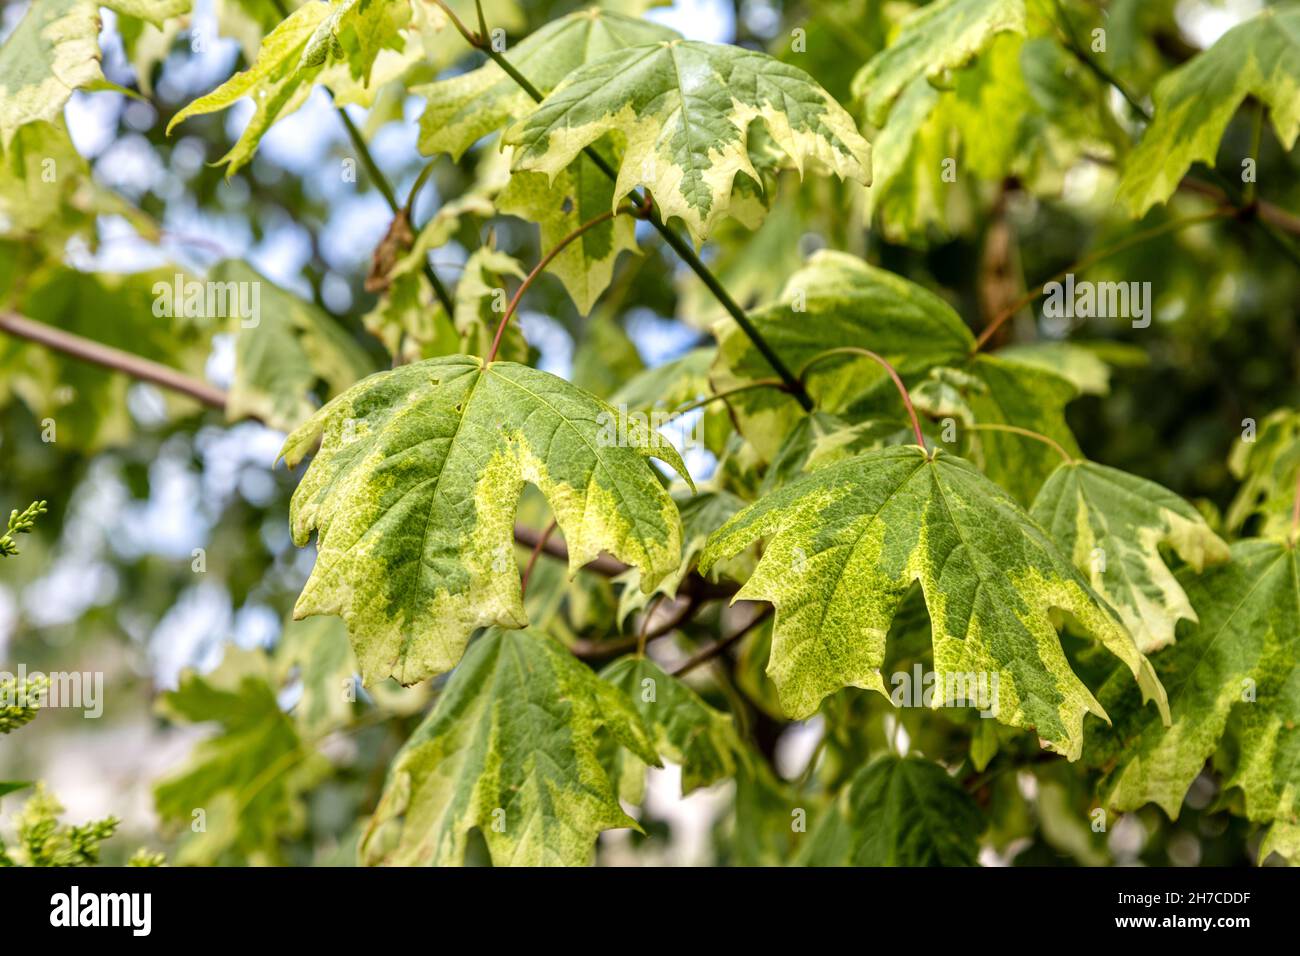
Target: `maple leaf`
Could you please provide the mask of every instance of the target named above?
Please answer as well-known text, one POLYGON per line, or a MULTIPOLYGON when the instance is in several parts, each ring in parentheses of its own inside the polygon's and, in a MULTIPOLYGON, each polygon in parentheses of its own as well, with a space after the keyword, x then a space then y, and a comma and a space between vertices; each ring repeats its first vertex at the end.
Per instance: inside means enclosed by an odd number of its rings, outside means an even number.
POLYGON ((185 671, 176 690, 166 693, 159 702, 159 711, 177 722, 218 722, 221 732, 198 745, 187 766, 158 783, 154 789, 155 804, 160 818, 190 828, 197 808, 203 809, 204 828, 191 831, 182 843, 176 860, 183 864, 213 864, 230 850, 269 862, 278 858, 279 839, 299 832, 305 823, 304 793, 328 767, 328 763, 303 741, 292 718, 281 710, 276 697, 278 683, 272 661, 262 650, 229 649, 220 667, 207 676, 185 671))
POLYGON ((931 457, 918 447, 906 446, 874 451, 824 468, 759 500, 717 531, 700 560, 702 571, 760 537, 768 541, 761 561, 735 599, 766 600, 777 610, 769 669, 786 710, 796 720, 812 715, 825 696, 847 685, 888 692, 881 674, 889 625, 913 581, 920 581, 932 624, 936 673, 986 675, 996 701, 996 718, 1011 726, 1034 728, 1045 746, 1076 760, 1081 751, 1084 713, 1105 717, 1105 711, 1070 668, 1049 613, 1053 608, 1071 614, 1080 627, 1128 665, 1143 691, 1165 713, 1164 693, 1149 664, 1118 620, 1011 497, 966 462, 940 451, 931 457))
MULTIPOLYGON (((669 675, 648 658, 629 656, 615 661, 601 672, 602 679, 619 690, 642 718, 655 751, 665 760, 682 767, 681 792, 683 796, 736 774, 737 756, 744 750, 731 717, 712 707, 685 683, 669 675)), ((621 750, 615 761, 621 782, 620 795, 631 803, 640 804, 644 795, 644 764, 634 755, 621 750)))
POLYGON ((642 571, 642 587, 649 592, 680 565, 681 528, 677 510, 647 460, 659 457, 685 476, 681 458, 667 441, 617 444, 601 433, 618 413, 605 403, 551 374, 504 361, 485 365, 475 357, 454 354, 373 375, 329 403, 287 439, 281 455, 294 467, 319 438, 321 447, 291 500, 291 526, 299 547, 317 530, 318 560, 295 608, 295 617, 338 613, 346 619, 366 683, 392 675, 407 685, 454 667, 473 629, 493 623, 521 628, 526 622, 513 550, 513 515, 526 481, 545 494, 568 547, 573 572, 605 551, 642 571))
POLYGON ((675 40, 617 50, 576 69, 528 116, 505 131, 503 142, 516 147, 513 169, 541 172, 553 178, 570 165, 582 150, 611 132, 619 132, 626 143, 613 196, 615 203, 641 185, 648 186, 664 219, 680 218, 698 242, 704 238, 731 204, 736 175, 761 183, 746 143, 751 121, 761 117, 772 140, 802 171, 808 161, 847 179, 870 183, 870 148, 847 112, 804 71, 757 52, 731 46, 675 40))
POLYGON ((87 0, 44 0, 31 3, 23 17, 0 49, 0 146, 7 150, 18 129, 29 122, 57 121, 73 91, 106 83, 99 63, 102 57, 98 40, 100 21, 97 3, 87 0))
MULTIPOLYGON (((473 71, 416 88, 412 91, 426 97, 427 104, 421 119, 420 151, 426 154, 445 152, 457 159, 478 140, 531 112, 535 105, 529 94, 492 59, 473 71)), ((509 50, 509 64, 542 93, 549 93, 577 68, 617 49, 680 37, 675 30, 645 20, 594 7, 587 10, 574 12, 544 25, 509 50)))
POLYGON ((1300 644, 1300 567, 1295 548, 1277 540, 1249 539, 1232 544, 1229 562, 1197 575, 1183 573, 1179 579, 1200 619, 1176 644, 1153 658, 1158 674, 1168 688, 1172 725, 1150 722, 1113 678, 1101 691, 1116 719, 1114 729, 1096 746, 1095 761, 1111 767, 1104 789, 1107 805, 1124 812, 1153 801, 1175 820, 1188 789, 1211 757, 1223 778, 1223 790, 1240 789, 1246 817, 1257 822, 1295 821, 1300 811, 1300 644))
POLYGON ((1256 97, 1267 110, 1277 139, 1289 151, 1300 132, 1300 4, 1289 3, 1263 9, 1254 17, 1230 29, 1211 46, 1160 79, 1153 92, 1154 120, 1125 161, 1116 199, 1135 219, 1142 216, 1154 205, 1168 199, 1193 163, 1200 161, 1214 167, 1218 146, 1228 123, 1247 96, 1256 97))
POLYGON ((597 751, 606 735, 650 765, 660 765, 650 738, 631 702, 551 638, 531 630, 508 631, 492 627, 472 645, 442 691, 436 705, 393 761, 383 795, 360 845, 363 862, 399 865, 460 865, 464 860, 469 829, 479 827, 495 865, 583 865, 589 863, 597 836, 604 829, 638 826, 622 811, 597 751))
POLYGON ((1228 560, 1228 547, 1209 527, 1197 511, 1172 492, 1148 480, 1095 463, 1075 461, 1061 465, 1044 484, 1029 513, 1052 536, 1081 572, 1089 575, 1090 583, 1116 610, 1144 654, 1172 644, 1178 619, 1197 620, 1196 612, 1160 554, 1160 545, 1168 545, 1198 573, 1207 566, 1228 560))
POLYGON ((1007 31, 1023 33, 1025 29, 1025 0, 936 0, 913 13, 904 23, 896 39, 862 68, 853 81, 853 94, 865 102, 868 121, 878 127, 883 126, 891 107, 902 91, 919 76, 933 82, 942 79, 948 72, 964 65, 981 52, 995 35, 1007 31))
POLYGON ((1235 445, 1229 459, 1229 470, 1242 483, 1225 516, 1225 526, 1238 533, 1255 517, 1258 536, 1286 537, 1293 523, 1292 510, 1300 480, 1300 414, 1291 409, 1278 409, 1260 422, 1257 432, 1235 445))

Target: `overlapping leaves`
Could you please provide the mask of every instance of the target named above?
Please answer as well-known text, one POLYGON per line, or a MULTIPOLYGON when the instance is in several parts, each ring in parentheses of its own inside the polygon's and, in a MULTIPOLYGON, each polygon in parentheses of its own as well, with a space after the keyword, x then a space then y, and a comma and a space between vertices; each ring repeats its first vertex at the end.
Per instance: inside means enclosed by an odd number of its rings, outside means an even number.
POLYGON ((734 181, 739 174, 761 184, 746 142, 751 121, 762 118, 773 142, 802 170, 807 162, 862 183, 870 182, 869 146, 846 111, 804 71, 754 51, 693 41, 667 41, 616 50, 573 71, 530 115, 506 131, 504 142, 516 146, 514 169, 541 172, 553 178, 570 165, 583 148, 616 131, 625 142, 614 197, 618 201, 639 186, 649 187, 664 218, 680 218, 697 241, 705 237, 731 204, 734 181))
POLYGON ((1232 545, 1230 562, 1199 575, 1185 574, 1179 578, 1199 616, 1199 624, 1153 660, 1168 691, 1173 722, 1170 727, 1149 720, 1115 681, 1111 680, 1101 694, 1116 717, 1115 731, 1096 746, 1095 759, 1110 768, 1105 790, 1108 805, 1126 811, 1154 801, 1172 818, 1177 817, 1188 789, 1211 757, 1221 775, 1224 791, 1239 791, 1242 811, 1251 820, 1294 825, 1300 812, 1300 595, 1300 566, 1294 546, 1276 540, 1248 539, 1232 545))
POLYGON ((287 440, 282 454, 293 467, 321 440, 320 450, 293 497, 290 523, 299 546, 317 529, 318 560, 295 608, 296 616, 337 613, 347 619, 358 658, 367 682, 391 675, 408 684, 454 667, 473 629, 492 623, 518 628, 526 623, 513 551, 513 512, 526 481, 538 486, 550 504, 575 570, 605 551, 641 570, 643 589, 650 591, 679 565, 682 533, 677 510, 647 461, 656 456, 685 474, 679 455, 665 440, 613 444, 602 441, 602 431, 618 412, 564 380, 524 366, 457 355, 406 366, 368 378, 328 404, 287 440))
POLYGON ((946 674, 982 674, 996 684, 996 716, 1007 725, 1034 728, 1045 745, 1074 759, 1081 753, 1084 713, 1106 714, 1066 660, 1050 611, 1063 611, 1129 667, 1143 691, 1165 714, 1164 691, 1125 628, 1011 497, 962 460, 940 452, 932 458, 915 446, 879 450, 827 467, 764 498, 732 519, 713 537, 700 562, 703 570, 760 537, 768 541, 761 562, 736 599, 768 600, 778 609, 768 672, 776 683, 786 712, 797 719, 812 714, 825 696, 846 685, 886 691, 881 672, 890 623, 910 585, 919 580, 934 628, 934 671, 946 674))
POLYGON ((1062 464, 1040 490, 1030 514, 1049 533, 1118 613, 1144 654, 1172 644, 1178 619, 1197 620, 1196 612, 1160 554, 1160 547, 1167 544, 1196 571, 1228 559, 1228 547, 1209 527, 1201 515, 1179 497, 1153 482, 1093 462, 1073 462, 1062 464))

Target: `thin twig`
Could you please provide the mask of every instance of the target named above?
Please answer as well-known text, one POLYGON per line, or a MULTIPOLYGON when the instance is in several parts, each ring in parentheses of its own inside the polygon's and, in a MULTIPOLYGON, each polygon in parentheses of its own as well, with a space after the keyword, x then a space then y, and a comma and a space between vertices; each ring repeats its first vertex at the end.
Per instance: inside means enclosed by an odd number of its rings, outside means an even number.
POLYGON ((762 379, 726 389, 692 402, 673 411, 673 416, 681 416, 720 400, 724 400, 732 395, 759 388, 774 388, 788 392, 788 387, 781 379, 762 379))
MULTIPOLYGON (((570 651, 576 656, 585 660, 603 660, 637 649, 641 644, 640 634, 609 640, 590 641, 581 639, 569 645, 570 651)), ((711 598, 691 593, 686 595, 679 594, 676 611, 646 632, 644 641, 648 643, 676 630, 689 619, 711 598)))
POLYGON ((556 520, 552 518, 534 546, 521 579, 521 599, 526 594, 529 581, 537 560, 557 526, 556 520))
POLYGON ((768 606, 753 617, 749 622, 732 634, 709 645, 699 651, 671 672, 672 677, 680 677, 720 654, 732 645, 742 639, 771 614, 772 608, 768 606))
POLYGON ((511 318, 516 311, 524 293, 556 257, 570 244, 591 229, 611 219, 624 210, 615 211, 611 210, 594 217, 576 228, 562 239, 547 253, 541 259, 525 278, 513 296, 499 324, 485 363, 490 365, 495 359, 505 330, 511 318))
MULTIPOLYGON (((569 559, 569 552, 564 542, 550 538, 544 538, 542 533, 517 522, 514 527, 514 539, 524 546, 536 548, 550 557, 567 563, 569 559)), ((584 569, 611 578, 619 576, 628 570, 629 566, 607 555, 602 554, 588 564, 584 565, 584 569)))
POLYGON ((802 382, 811 368, 822 361, 838 354, 853 354, 865 356, 880 364, 888 373, 901 396, 914 431, 918 445, 925 451, 926 445, 919 421, 908 390, 892 364, 882 356, 869 349, 853 346, 845 346, 828 350, 813 357, 801 369, 799 377, 802 382))

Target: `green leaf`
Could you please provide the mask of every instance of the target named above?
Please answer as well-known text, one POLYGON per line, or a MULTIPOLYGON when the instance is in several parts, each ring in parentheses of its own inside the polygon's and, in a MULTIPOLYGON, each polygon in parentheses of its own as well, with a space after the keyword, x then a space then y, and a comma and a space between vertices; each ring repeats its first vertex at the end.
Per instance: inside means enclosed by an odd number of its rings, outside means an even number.
POLYGON ((943 767, 922 758, 886 756, 861 769, 840 791, 832 807, 813 830, 802 862, 815 866, 978 866, 978 839, 985 827, 984 816, 973 801, 943 767))
POLYGON ((883 126, 893 103, 913 80, 922 75, 935 86, 943 84, 949 72, 963 66, 982 51, 998 33, 1006 31, 1025 33, 1025 0, 937 0, 919 9, 908 18, 895 40, 861 69, 853 82, 853 95, 864 101, 868 121, 878 127, 883 126))
MULTIPOLYGON (((542 250, 552 250, 580 226, 613 207, 614 185, 585 154, 580 154, 573 164, 556 175, 553 181, 541 173, 515 172, 497 200, 499 211, 539 224, 542 250)), ((599 296, 608 286, 619 254, 624 251, 636 251, 635 222, 631 216, 621 215, 587 230, 576 240, 568 244, 548 267, 548 271, 561 281, 581 314, 588 315, 599 296)))
POLYGON ((356 697, 353 683, 356 665, 343 624, 338 619, 322 617, 288 623, 275 650, 275 663, 283 678, 294 676, 302 692, 291 710, 300 731, 314 738, 347 724, 356 697))
POLYGON ((27 11, 0 49, 0 146, 7 150, 18 129, 29 122, 57 121, 73 91, 105 83, 100 66, 101 54, 98 39, 100 24, 98 5, 90 0, 41 0, 29 4, 27 11))
POLYGON ((1197 621, 1197 614, 1160 553, 1161 545, 1170 547, 1198 573, 1207 566, 1228 560, 1228 546, 1212 531, 1198 511, 1170 491, 1143 478, 1095 463, 1078 461, 1060 465, 1041 489, 1030 512, 1119 615, 1143 653, 1151 653, 1173 643, 1177 620, 1197 621))
POLYGON ((1223 790, 1241 789, 1246 817, 1256 821, 1294 821, 1300 809, 1300 615, 1300 568, 1295 549, 1275 541, 1248 539, 1232 545, 1230 562, 1197 575, 1184 574, 1179 578, 1201 622, 1172 647, 1154 658, 1158 673, 1169 690, 1172 726, 1151 722, 1111 680, 1102 692, 1116 716, 1115 731, 1099 754, 1115 762, 1105 787, 1107 804, 1123 812, 1153 801, 1176 819, 1187 791, 1212 755, 1223 778, 1223 790))
POLYGON ((121 15, 132 16, 146 21, 156 26, 161 26, 166 20, 189 13, 192 6, 192 0, 100 0, 101 5, 111 9, 121 15))
MULTIPOLYGON (((737 755, 742 749, 732 718, 710 706, 689 686, 666 673, 648 658, 629 656, 615 661, 601 673, 601 678, 622 692, 629 703, 639 714, 648 730, 654 750, 665 760, 682 767, 681 792, 683 796, 734 775, 737 767, 737 755)), ((623 767, 621 777, 629 785, 621 794, 628 802, 641 803, 644 791, 644 767, 639 758, 621 754, 632 765, 623 767)))
POLYGON ((246 96, 253 98, 255 110, 234 146, 219 162, 227 164, 227 176, 231 176, 251 160, 259 142, 276 120, 298 109, 311 91, 312 81, 323 63, 305 63, 307 46, 320 26, 330 14, 330 5, 311 1, 297 8, 262 40, 255 62, 250 68, 234 76, 212 92, 191 102, 172 117, 167 128, 167 134, 188 117, 224 110, 246 96))
POLYGON ((263 651, 228 650, 220 668, 205 677, 188 670, 182 674, 178 688, 163 695, 158 710, 175 721, 193 723, 218 722, 222 731, 197 746, 187 767, 157 784, 153 792, 158 816, 190 831, 182 842, 176 862, 183 864, 212 864, 229 851, 267 863, 278 859, 279 840, 298 833, 306 822, 302 796, 326 767, 324 759, 302 741, 292 719, 280 709, 276 696, 277 685, 271 661, 263 651), (205 829, 190 829, 200 810, 205 829))
POLYGON ((1300 4, 1287 3, 1263 9, 1254 17, 1228 31, 1211 46, 1159 80, 1153 93, 1154 118, 1140 142, 1126 158, 1116 200, 1138 219, 1154 205, 1168 199, 1193 163, 1200 161, 1214 168, 1219 143, 1228 123, 1247 96, 1253 96, 1266 106, 1275 134, 1285 150, 1290 150, 1300 132, 1300 4))
POLYGON ((1291 534, 1293 505, 1300 490, 1300 414, 1291 409, 1280 409, 1267 416, 1249 436, 1244 433, 1239 443, 1235 445, 1229 459, 1229 470, 1242 483, 1226 514, 1226 527, 1239 533, 1252 518, 1258 517, 1258 537, 1284 538, 1291 534))
POLYGON ((1258 860, 1262 864, 1272 854, 1276 853, 1291 866, 1300 865, 1300 823, 1289 821, 1278 821, 1270 827, 1260 847, 1258 860))
POLYGON ((407 685, 454 667, 472 630, 493 623, 519 628, 526 623, 513 550, 513 516, 526 481, 545 494, 568 546, 573 572, 605 550, 642 571, 642 587, 649 591, 679 566, 682 533, 677 510, 647 460, 657 456, 685 475, 680 457, 667 441, 629 448, 608 440, 604 425, 616 414, 609 406, 552 374, 506 362, 484 363, 470 356, 448 356, 373 375, 331 402, 286 440, 282 455, 294 467, 320 438, 321 448, 295 493, 290 510, 294 540, 302 547, 317 528, 318 560, 295 608, 295 617, 338 613, 346 619, 366 683, 392 675, 407 685))
POLYGON ((26 243, 36 242, 48 250, 51 259, 60 259, 69 238, 79 236, 94 250, 98 245, 98 217, 115 214, 124 217, 143 238, 157 240, 159 230, 153 220, 116 194, 94 181, 89 164, 77 151, 61 119, 54 122, 30 122, 20 127, 2 151, 3 174, 0 178, 0 232, 26 243))
POLYGON ((10 793, 17 792, 32 786, 32 781, 0 781, 0 798, 10 793))
POLYGON ((932 459, 915 446, 882 449, 827 467, 764 498, 732 519, 712 538, 701 559, 702 570, 760 537, 768 542, 759 566, 735 599, 768 600, 778 610, 768 672, 778 687, 785 710, 796 720, 813 714, 824 697, 846 685, 887 692, 881 672, 889 626, 912 582, 920 581, 934 630, 934 668, 937 673, 985 675, 1003 724, 1035 729, 1046 748, 1077 758, 1081 750, 1084 713, 1105 717, 1104 710, 1069 666, 1050 613, 1054 609, 1071 614, 1080 627, 1128 665, 1144 691, 1165 712, 1164 693, 1149 664, 1118 620, 1008 494, 966 462, 939 451, 932 459))
POLYGON ((335 320, 314 305, 273 284, 240 260, 226 260, 214 266, 208 275, 209 288, 225 288, 229 304, 231 291, 242 289, 257 302, 256 316, 244 317, 228 306, 228 326, 235 336, 235 369, 226 409, 228 421, 254 416, 273 428, 288 431, 312 415, 318 406, 311 399, 318 379, 327 383, 327 397, 338 394, 375 369, 372 362, 335 320))
MULTIPOLYGON (((780 301, 752 312, 750 319, 777 354, 796 372, 830 349, 866 346, 907 371, 962 362, 974 347, 974 337, 955 311, 939 297, 918 285, 846 253, 822 250, 811 257, 806 266, 789 279, 780 301)), ((768 461, 803 413, 792 397, 774 389, 753 389, 728 399, 737 412, 743 434, 768 461)), ((808 373, 807 384, 820 409, 835 413, 861 394, 867 383, 884 381, 882 370, 870 359, 860 355, 840 354, 819 362, 808 373)), ((770 366, 733 319, 724 319, 714 328, 719 340, 715 385, 719 390, 772 375, 770 366)))
POLYGON ((1138 366, 1146 363, 1147 357, 1144 351, 1118 343, 1108 342, 1082 343, 1059 341, 1044 341, 1020 344, 999 348, 997 357, 1023 364, 1038 366, 1054 373, 1070 382, 1081 395, 1109 395, 1112 366, 1138 366))
POLYGON ((754 118, 762 118, 773 141, 803 171, 806 161, 862 183, 870 182, 869 147, 848 113, 805 72, 760 53, 735 47, 690 41, 667 41, 615 51, 574 70, 529 116, 506 131, 504 141, 517 147, 513 169, 542 172, 553 178, 572 163, 580 151, 613 131, 622 134, 626 144, 614 196, 617 201, 641 185, 649 187, 664 219, 680 218, 698 242, 728 210, 737 173, 761 183, 747 145, 747 131, 754 118))
POLYGON ((262 137, 276 121, 300 108, 318 80, 332 87, 337 105, 356 103, 368 105, 375 91, 387 80, 398 78, 423 52, 419 42, 405 39, 404 28, 411 22, 412 6, 404 0, 332 0, 328 3, 304 2, 262 39, 253 65, 177 112, 168 123, 167 133, 188 117, 222 111, 244 97, 251 97, 256 108, 233 148, 218 162, 226 164, 228 177, 250 162, 262 137), (390 57, 384 70, 375 69, 379 57, 387 51, 402 51, 390 57))
POLYGON ((622 810, 597 755, 602 736, 607 734, 649 764, 659 765, 651 739, 631 703, 548 636, 530 630, 510 631, 492 628, 475 642, 449 679, 435 707, 394 760, 384 792, 360 847, 363 862, 399 865, 458 865, 464 862, 468 831, 480 829, 495 865, 584 865, 590 862, 596 837, 605 829, 637 826, 622 810))
MULTIPOLYGON (((475 142, 533 111, 535 101, 491 59, 476 70, 412 90, 425 96, 428 102, 421 120, 420 150, 427 155, 445 151, 457 159, 475 142)), ((675 30, 638 18, 593 7, 550 21, 505 53, 510 64, 543 94, 549 93, 574 70, 610 52, 627 47, 678 38, 675 30)))

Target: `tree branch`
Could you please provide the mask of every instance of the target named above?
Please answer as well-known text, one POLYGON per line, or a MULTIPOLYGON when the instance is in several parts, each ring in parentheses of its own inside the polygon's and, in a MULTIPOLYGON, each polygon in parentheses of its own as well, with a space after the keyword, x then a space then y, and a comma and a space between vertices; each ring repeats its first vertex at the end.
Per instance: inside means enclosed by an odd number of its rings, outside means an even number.
POLYGON ((225 410, 228 395, 223 390, 164 365, 26 317, 7 311, 0 313, 0 330, 14 336, 43 345, 51 349, 111 370, 121 372, 139 380, 151 383, 186 396, 208 407, 225 410))

